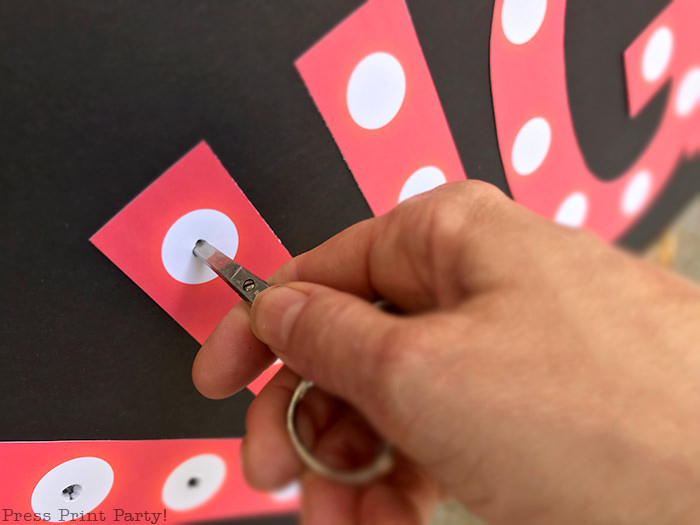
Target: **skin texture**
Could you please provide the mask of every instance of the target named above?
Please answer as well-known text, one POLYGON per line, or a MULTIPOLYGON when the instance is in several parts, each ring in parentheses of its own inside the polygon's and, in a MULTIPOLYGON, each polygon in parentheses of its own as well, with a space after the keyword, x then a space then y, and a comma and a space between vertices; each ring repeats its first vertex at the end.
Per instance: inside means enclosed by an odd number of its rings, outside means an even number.
POLYGON ((315 249, 290 260, 269 281, 276 285, 260 294, 251 308, 239 304, 225 317, 194 360, 194 383, 205 396, 221 398, 240 390, 278 356, 286 365, 251 404, 242 461, 249 481, 260 489, 278 488, 299 477, 302 481, 304 523, 425 523, 440 496, 454 497, 491 523, 650 523, 694 523, 700 513, 700 293, 696 286, 606 244, 592 234, 555 225, 522 208, 486 183, 473 181, 446 185, 407 200, 385 215, 356 224, 315 249), (366 443, 356 410, 400 451, 396 468, 388 477, 361 488, 343 487, 305 471, 291 447, 284 424, 286 407, 300 375, 331 395, 316 394, 303 402, 298 417, 299 432, 322 459, 348 465, 366 443), (382 297, 400 309, 401 315, 380 311, 371 302, 382 297))

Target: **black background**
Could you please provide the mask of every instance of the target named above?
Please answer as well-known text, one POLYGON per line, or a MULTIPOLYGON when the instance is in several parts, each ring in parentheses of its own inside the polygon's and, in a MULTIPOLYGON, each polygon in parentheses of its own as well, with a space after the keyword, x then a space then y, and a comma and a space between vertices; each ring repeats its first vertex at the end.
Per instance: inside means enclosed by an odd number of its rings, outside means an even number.
MULTIPOLYGON (((204 400, 192 387, 189 368, 199 345, 88 241, 89 237, 143 189, 203 138, 293 255, 308 249, 371 213, 292 62, 361 3, 357 1, 92 1, 0 1, 0 139, 1 219, 3 254, 1 260, 0 440, 141 439, 243 435, 244 412, 253 396, 247 391, 225 401, 204 400)), ((605 181, 617 177, 653 136, 668 100, 668 85, 634 121, 626 115, 622 52, 669 1, 576 1, 569 1, 566 40, 567 76, 575 127, 587 164, 605 181)), ((491 1, 408 0, 409 8, 467 174, 507 189, 497 146, 489 80, 489 41, 493 5, 491 1)), ((649 241, 698 187, 699 159, 680 166, 673 182, 645 217, 621 241, 636 248, 649 241)))

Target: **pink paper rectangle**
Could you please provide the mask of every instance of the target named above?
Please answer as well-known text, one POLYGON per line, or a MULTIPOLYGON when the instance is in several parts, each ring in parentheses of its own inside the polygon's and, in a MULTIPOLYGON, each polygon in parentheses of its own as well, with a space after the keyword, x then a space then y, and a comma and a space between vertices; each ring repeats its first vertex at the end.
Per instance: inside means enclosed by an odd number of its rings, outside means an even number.
POLYGON ((401 199, 446 181, 464 180, 465 175, 407 7, 403 0, 370 0, 347 18, 296 61, 296 66, 373 212, 378 215, 392 209, 401 199))
POLYGON ((206 339, 226 312, 239 300, 236 293, 192 255, 191 250, 198 236, 209 241, 226 253, 224 246, 230 246, 228 255, 264 280, 288 259, 289 255, 278 239, 223 167, 206 143, 202 142, 156 180, 93 236, 90 241, 151 297, 200 343, 206 339), (201 270, 208 272, 209 281, 193 284, 190 276, 201 277, 201 270))

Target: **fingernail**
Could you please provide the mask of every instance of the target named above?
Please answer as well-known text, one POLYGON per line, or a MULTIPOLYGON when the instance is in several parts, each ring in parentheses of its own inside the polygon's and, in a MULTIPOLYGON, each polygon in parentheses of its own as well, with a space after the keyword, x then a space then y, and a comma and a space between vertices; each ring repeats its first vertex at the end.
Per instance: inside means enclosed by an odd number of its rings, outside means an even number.
POLYGON ((295 289, 282 285, 270 287, 262 293, 254 300, 251 312, 251 326, 254 333, 260 340, 264 342, 277 354, 285 354, 291 331, 301 309, 308 299, 308 295, 295 289))

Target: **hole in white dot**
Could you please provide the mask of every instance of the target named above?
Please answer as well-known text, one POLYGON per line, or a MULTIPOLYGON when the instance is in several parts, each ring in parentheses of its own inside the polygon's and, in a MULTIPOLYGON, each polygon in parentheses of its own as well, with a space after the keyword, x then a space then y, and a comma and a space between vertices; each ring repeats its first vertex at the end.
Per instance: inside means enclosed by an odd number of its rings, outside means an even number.
POLYGON ((582 192, 576 192, 567 197, 560 206, 555 215, 555 221, 560 224, 572 227, 578 227, 582 225, 586 219, 588 208, 588 199, 582 192))
POLYGON ((547 4, 547 0, 504 0, 501 15, 501 22, 504 33, 506 37, 511 43, 519 45, 527 42, 534 37, 539 30, 545 17, 547 4))
POLYGON ((358 63, 351 74, 347 88, 346 98, 347 106, 351 116, 356 123, 363 128, 372 130, 381 128, 389 123, 396 115, 400 109, 404 99, 406 88, 406 81, 404 71, 399 61, 393 55, 383 52, 377 52, 367 56, 358 63))
POLYGON ((62 490, 62 495, 65 501, 69 502, 74 500, 78 498, 82 492, 82 486, 78 484, 73 484, 66 487, 62 490))
POLYGON ((398 201, 401 202, 413 196, 432 189, 446 182, 446 178, 443 172, 438 168, 434 166, 426 166, 417 170, 412 174, 408 178, 401 189, 398 201))
POLYGON ((521 175, 529 175, 538 169, 548 154, 551 142, 551 129, 547 120, 541 117, 535 117, 527 122, 519 131, 514 142, 512 153, 512 164, 515 171, 521 175))
POLYGON ((200 209, 188 213, 179 218, 170 228, 163 239, 161 254, 163 264, 167 272, 176 280, 185 284, 200 284, 216 279, 216 274, 201 261, 196 258, 192 251, 197 240, 203 239, 231 258, 235 258, 238 246, 239 239, 236 227, 232 220, 222 212, 210 209, 200 209))
POLYGON ((178 511, 190 510, 203 504, 217 493, 224 481, 226 473, 226 464, 222 458, 213 454, 203 454, 191 458, 178 465, 167 478, 162 489, 162 496, 163 502, 168 508, 178 511))
POLYGON ((677 114, 682 117, 690 115, 700 102, 700 68, 696 67, 687 72, 681 81, 680 86, 677 92, 675 104, 675 109, 677 114))
POLYGON ((642 63, 642 73, 645 79, 650 82, 658 79, 664 72, 671 58, 673 50, 673 35, 668 27, 662 26, 654 32, 647 43, 643 54, 642 63))
POLYGON ((200 482, 199 478, 195 477, 193 477, 189 479, 187 483, 188 487, 192 487, 193 488, 198 486, 200 482))
POLYGON ((65 462, 48 471, 36 485, 31 496, 31 505, 34 512, 38 515, 51 517, 45 521, 55 522, 66 521, 65 517, 61 517, 60 509, 68 509, 73 513, 89 513, 100 504, 110 492, 114 481, 114 474, 110 464, 100 458, 92 457, 80 457, 65 462))
POLYGON ((624 191, 621 204, 622 212, 626 215, 632 215, 640 211, 646 203, 648 199, 652 185, 652 177, 650 171, 642 170, 631 178, 624 191))

